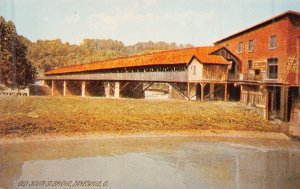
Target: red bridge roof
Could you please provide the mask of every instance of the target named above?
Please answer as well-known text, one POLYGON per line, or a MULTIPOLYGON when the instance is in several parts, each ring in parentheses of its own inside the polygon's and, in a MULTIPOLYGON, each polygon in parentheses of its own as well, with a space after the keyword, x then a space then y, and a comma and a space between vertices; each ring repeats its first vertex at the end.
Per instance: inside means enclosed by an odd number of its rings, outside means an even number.
POLYGON ((90 71, 110 69, 121 68, 134 67, 143 66, 166 65, 188 64, 194 55, 198 60, 205 64, 230 64, 227 60, 221 56, 216 55, 212 55, 212 53, 218 50, 224 48, 220 46, 211 46, 209 47, 200 47, 181 49, 148 54, 142 55, 131 56, 122 58, 115 59, 96 62, 86 64, 63 67, 57 68, 45 73, 47 75, 57 74, 72 73, 90 71))

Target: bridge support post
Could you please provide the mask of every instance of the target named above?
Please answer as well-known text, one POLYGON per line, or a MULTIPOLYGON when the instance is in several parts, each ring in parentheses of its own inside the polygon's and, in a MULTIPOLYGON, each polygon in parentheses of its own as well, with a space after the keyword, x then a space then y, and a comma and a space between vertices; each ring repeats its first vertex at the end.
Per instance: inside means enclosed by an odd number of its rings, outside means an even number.
POLYGON ((214 86, 216 86, 212 83, 210 83, 210 99, 213 100, 214 98, 214 86))
POLYGON ((269 91, 267 87, 264 88, 265 98, 265 106, 264 119, 268 120, 269 118, 269 91))
POLYGON ((190 98, 190 83, 187 83, 187 99, 189 102, 190 98))
POLYGON ((106 97, 110 97, 110 95, 111 87, 110 82, 106 82, 104 86, 105 86, 105 95, 106 97))
POLYGON ((86 81, 82 81, 81 86, 81 96, 84 97, 86 92, 86 81))
POLYGON ((51 95, 54 96, 54 86, 55 88, 54 83, 55 81, 53 79, 51 82, 51 95))
POLYGON ((168 90, 168 94, 169 92, 168 97, 169 98, 173 98, 173 94, 172 96, 173 92, 173 86, 169 84, 168 85, 169 89, 168 90))
POLYGON ((63 96, 66 96, 67 85, 67 81, 65 79, 63 82, 63 96))
POLYGON ((120 98, 120 82, 115 82, 114 96, 116 98, 120 98))
POLYGON ((201 89, 201 101, 204 101, 204 90, 205 84, 204 83, 200 83, 201 89))
POLYGON ((224 89, 225 87, 224 92, 224 101, 227 102, 228 95, 227 92, 228 94, 227 87, 227 83, 225 83, 225 85, 224 89))
POLYGON ((282 120, 287 121, 288 119, 287 114, 288 116, 288 92, 289 88, 287 87, 281 87, 280 90, 280 116, 282 120))

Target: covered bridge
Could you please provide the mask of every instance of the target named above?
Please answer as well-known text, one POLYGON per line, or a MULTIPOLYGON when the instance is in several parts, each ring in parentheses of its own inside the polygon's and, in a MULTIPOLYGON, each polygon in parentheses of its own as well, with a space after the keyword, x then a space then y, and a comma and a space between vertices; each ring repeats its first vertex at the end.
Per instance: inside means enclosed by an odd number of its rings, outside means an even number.
POLYGON ((211 47, 200 47, 174 50, 148 54, 127 57, 85 64, 57 68, 45 73, 44 80, 47 85, 51 87, 52 95, 80 95, 105 96, 141 98, 144 98, 144 91, 148 89, 153 83, 167 83, 169 86, 169 93, 185 99, 199 99, 204 100, 205 97, 214 98, 215 91, 220 91, 225 101, 227 98, 228 72, 232 73, 232 70, 237 71, 239 62, 237 58, 229 51, 225 47, 213 46, 211 47))

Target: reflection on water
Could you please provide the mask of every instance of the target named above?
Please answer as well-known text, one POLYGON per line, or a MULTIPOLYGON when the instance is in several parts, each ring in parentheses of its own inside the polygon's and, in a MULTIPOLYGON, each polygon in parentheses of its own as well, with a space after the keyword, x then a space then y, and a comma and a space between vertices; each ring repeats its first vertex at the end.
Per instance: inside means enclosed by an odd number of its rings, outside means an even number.
MULTIPOLYGON (((10 144, 0 145, 0 187, 9 188, 68 188, 70 187, 47 186, 42 185, 22 187, 17 185, 22 181, 69 181, 73 182, 80 181, 108 181, 108 186, 102 188, 143 188, 147 189, 154 188, 204 188, 208 189, 227 188, 279 188, 298 188, 300 184, 300 142, 267 140, 205 138, 167 137, 165 138, 131 138, 88 140, 79 140, 55 142, 10 144)), ((101 188, 100 187, 89 187, 75 187, 77 188, 101 188)))
POLYGON ((47 161, 44 160, 24 163, 22 170, 22 175, 18 180, 74 180, 96 181, 99 180, 108 181, 110 188, 124 188, 121 186, 125 186, 129 188, 156 188, 157 185, 162 188, 175 188, 177 187, 184 188, 182 175, 174 175, 176 172, 175 168, 165 163, 141 153, 131 153, 133 154, 128 154, 109 157, 102 157, 98 156, 94 157, 90 157, 47 161), (165 182, 165 179, 173 180, 176 182, 165 182))

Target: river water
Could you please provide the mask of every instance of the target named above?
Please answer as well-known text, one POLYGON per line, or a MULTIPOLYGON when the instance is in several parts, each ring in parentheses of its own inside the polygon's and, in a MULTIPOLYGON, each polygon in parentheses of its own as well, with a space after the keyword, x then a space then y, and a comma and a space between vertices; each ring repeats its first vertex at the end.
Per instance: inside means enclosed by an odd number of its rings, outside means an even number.
POLYGON ((150 189, 155 188, 168 189, 175 188, 232 189, 262 188, 281 189, 299 189, 300 183, 300 143, 296 141, 264 139, 243 139, 196 137, 165 137, 159 138, 155 137, 141 138, 96 139, 91 139, 39 142, 27 142, 15 144, 0 144, 0 188, 106 188, 117 189, 121 188, 140 189, 150 189))

